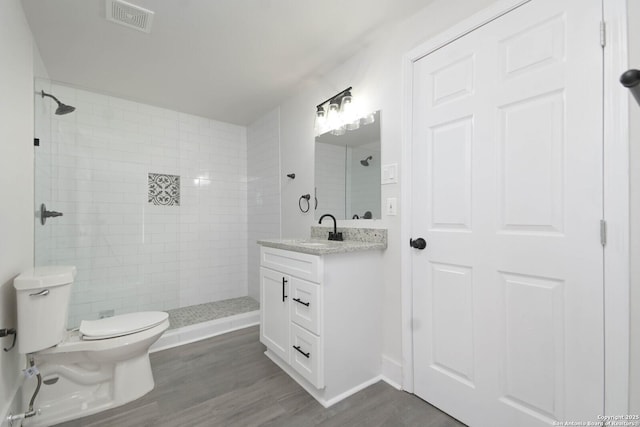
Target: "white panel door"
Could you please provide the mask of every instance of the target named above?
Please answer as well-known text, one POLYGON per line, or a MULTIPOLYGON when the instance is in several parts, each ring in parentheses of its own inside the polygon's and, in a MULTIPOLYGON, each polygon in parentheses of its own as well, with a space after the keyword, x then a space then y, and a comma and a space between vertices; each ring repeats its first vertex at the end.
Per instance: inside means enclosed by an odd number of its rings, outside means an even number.
POLYGON ((414 66, 412 160, 412 234, 428 241, 425 250, 412 249, 414 373, 415 394, 471 426, 511 427, 548 426, 557 421, 595 421, 603 411, 604 372, 603 355, 603 251, 598 233, 602 210, 602 53, 599 41, 600 0, 533 0, 417 61, 414 66))

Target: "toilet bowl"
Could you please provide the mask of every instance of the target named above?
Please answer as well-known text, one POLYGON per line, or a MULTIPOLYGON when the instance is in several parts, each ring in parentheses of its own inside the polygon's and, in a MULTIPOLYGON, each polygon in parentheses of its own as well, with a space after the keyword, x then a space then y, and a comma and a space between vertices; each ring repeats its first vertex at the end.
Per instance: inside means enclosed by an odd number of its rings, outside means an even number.
MULTIPOLYGON (((44 382, 36 397, 34 408, 39 414, 23 421, 23 426, 47 426, 89 415, 127 403, 140 397, 152 390, 154 382, 148 355, 149 349, 169 327, 168 314, 164 312, 142 312, 125 314, 98 320, 82 321, 78 329, 70 331, 66 330, 66 322, 70 290, 76 271, 73 266, 37 267, 18 276, 14 281, 18 303, 18 350, 32 358, 44 382)), ((25 381, 23 389, 23 403, 28 404, 36 388, 37 383, 34 378, 25 381)))

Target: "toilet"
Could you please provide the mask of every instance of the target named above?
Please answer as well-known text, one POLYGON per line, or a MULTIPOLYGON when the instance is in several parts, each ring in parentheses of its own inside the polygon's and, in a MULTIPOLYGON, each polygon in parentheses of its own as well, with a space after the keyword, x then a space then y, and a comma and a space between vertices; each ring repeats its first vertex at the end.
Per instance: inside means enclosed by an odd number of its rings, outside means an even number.
MULTIPOLYGON (((169 326, 168 314, 164 312, 141 312, 125 314, 98 320, 82 321, 78 329, 67 330, 68 307, 71 289, 76 273, 76 268, 72 266, 44 266, 29 270, 16 277, 13 283, 17 293, 18 331, 18 351, 33 358, 44 383, 36 396, 34 408, 39 414, 23 421, 23 426, 47 426, 86 416, 127 403, 144 395, 153 389, 154 382, 149 359, 149 349, 169 326)), ((23 388, 23 403, 27 406, 36 388, 37 382, 35 377, 25 380, 23 388)))

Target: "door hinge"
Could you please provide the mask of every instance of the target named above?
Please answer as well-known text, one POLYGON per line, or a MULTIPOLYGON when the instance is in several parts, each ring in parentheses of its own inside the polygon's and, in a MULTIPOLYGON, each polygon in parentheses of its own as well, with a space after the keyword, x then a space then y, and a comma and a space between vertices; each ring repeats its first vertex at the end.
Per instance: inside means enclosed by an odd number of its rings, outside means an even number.
POLYGON ((606 246, 607 238, 607 234, 606 221, 604 220, 600 220, 600 239, 602 247, 606 246))
POLYGON ((606 23, 603 21, 601 21, 600 24, 600 43, 603 48, 606 46, 606 23))

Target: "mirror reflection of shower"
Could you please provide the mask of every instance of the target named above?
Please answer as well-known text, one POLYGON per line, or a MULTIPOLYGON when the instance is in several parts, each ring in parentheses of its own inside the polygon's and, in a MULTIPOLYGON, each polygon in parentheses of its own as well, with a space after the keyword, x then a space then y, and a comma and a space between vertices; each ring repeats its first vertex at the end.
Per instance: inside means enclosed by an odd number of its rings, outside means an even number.
POLYGON ((330 132, 315 137, 315 186, 317 190, 318 208, 316 212, 331 213, 339 220, 356 218, 360 219, 381 219, 381 129, 382 115, 379 110, 372 114, 372 123, 360 126, 357 130, 353 130, 339 136, 334 135, 330 132))
POLYGON ((369 165, 369 161, 372 160, 373 160, 373 158, 372 156, 368 156, 368 157, 360 161, 360 164, 363 166, 368 167, 369 165))
POLYGON ((75 111, 75 107, 68 105, 64 104, 58 100, 55 96, 46 93, 42 89, 41 94, 42 98, 47 97, 49 97, 56 101, 58 105, 58 107, 55 112, 56 115, 63 115, 68 114, 74 111, 75 111))

